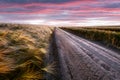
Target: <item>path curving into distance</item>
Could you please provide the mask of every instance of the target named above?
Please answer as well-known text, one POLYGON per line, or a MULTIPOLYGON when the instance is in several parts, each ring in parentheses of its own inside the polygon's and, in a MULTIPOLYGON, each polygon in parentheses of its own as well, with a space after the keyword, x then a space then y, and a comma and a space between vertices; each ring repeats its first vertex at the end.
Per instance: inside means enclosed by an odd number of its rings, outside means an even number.
POLYGON ((80 37, 78 37, 61 29, 57 28, 56 28, 54 33, 56 41, 58 52, 59 59, 60 65, 60 70, 62 77, 61 75, 62 80, 120 80, 120 54, 115 52, 98 45, 80 37))

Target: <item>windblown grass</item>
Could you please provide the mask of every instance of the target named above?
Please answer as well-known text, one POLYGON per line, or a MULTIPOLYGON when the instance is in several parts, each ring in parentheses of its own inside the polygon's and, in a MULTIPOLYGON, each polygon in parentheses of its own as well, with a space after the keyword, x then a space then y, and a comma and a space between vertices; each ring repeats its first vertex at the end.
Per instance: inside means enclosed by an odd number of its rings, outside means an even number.
POLYGON ((6 26, 5 30, 3 27, 2 27, 0 31, 0 80, 45 80, 45 72, 52 73, 53 73, 52 65, 53 66, 54 66, 53 64, 49 65, 46 65, 45 61, 44 63, 45 56, 47 53, 47 47, 49 42, 49 38, 52 32, 52 29, 48 27, 46 28, 36 27, 26 26, 22 27, 19 25, 13 25, 16 27, 10 27, 10 23, 9 25, 0 25, 1 26, 6 26), (49 67, 44 67, 47 66, 49 67), (48 70, 49 69, 51 70, 48 70))

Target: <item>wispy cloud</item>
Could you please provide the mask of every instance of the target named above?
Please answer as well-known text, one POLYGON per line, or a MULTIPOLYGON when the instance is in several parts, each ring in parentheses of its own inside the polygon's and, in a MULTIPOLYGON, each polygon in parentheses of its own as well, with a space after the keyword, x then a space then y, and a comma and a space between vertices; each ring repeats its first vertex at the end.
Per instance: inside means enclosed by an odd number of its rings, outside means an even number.
POLYGON ((57 25, 57 24, 54 23, 55 20, 58 24, 58 25, 62 24, 69 24, 78 25, 82 24, 82 23, 87 25, 90 22, 92 23, 90 24, 95 24, 90 21, 100 22, 104 21, 111 22, 111 24, 115 23, 115 24, 119 24, 120 18, 120 1, 118 0, 0 0, 0 22, 8 22, 25 23, 32 23, 33 20, 34 24, 36 20, 36 24, 43 24, 49 21, 50 23, 47 24, 52 24, 57 25), (112 22, 113 20, 113 23, 112 22))

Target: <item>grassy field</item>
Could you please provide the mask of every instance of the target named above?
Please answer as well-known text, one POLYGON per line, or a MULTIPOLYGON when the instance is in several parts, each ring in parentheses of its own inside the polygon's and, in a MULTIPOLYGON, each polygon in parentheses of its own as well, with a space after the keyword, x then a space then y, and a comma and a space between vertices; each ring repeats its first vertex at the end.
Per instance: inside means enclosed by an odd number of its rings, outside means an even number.
MULTIPOLYGON (((57 72, 55 68, 56 65, 55 62, 50 62, 49 64, 49 61, 47 62, 46 56, 49 56, 48 54, 49 48, 50 41, 54 28, 52 27, 47 26, 29 25, 11 24, 0 24, 0 80, 46 80, 46 76, 50 76, 47 74, 54 74, 57 72)), ((104 43, 109 46, 112 46, 117 48, 120 49, 120 27, 69 27, 63 28, 61 28, 82 37, 86 38, 90 40, 97 41, 104 43)), ((57 53, 54 51, 53 51, 50 53, 52 54, 52 52, 57 53)), ((52 44, 51 46, 53 47, 54 45, 52 44)), ((56 58, 58 57, 56 56, 54 57, 56 58)), ((53 50, 57 49, 54 47, 55 48, 53 50)), ((51 55, 52 56, 53 58, 53 55, 51 55)))
POLYGON ((76 27, 62 28, 63 29, 73 33, 74 34, 75 34, 82 37, 86 38, 90 40, 97 41, 104 43, 108 46, 112 46, 117 48, 120 49, 120 27, 119 26, 115 27, 114 26, 108 27, 110 26, 104 27, 105 26, 101 27, 76 27))
POLYGON ((45 62, 45 56, 46 56, 49 43, 49 39, 52 33, 53 29, 53 28, 46 26, 41 26, 41 27, 33 25, 29 25, 11 24, 0 24, 0 80, 45 80, 45 73, 47 72, 52 74, 53 73, 53 69, 51 68, 55 65, 54 64, 50 64, 45 62))

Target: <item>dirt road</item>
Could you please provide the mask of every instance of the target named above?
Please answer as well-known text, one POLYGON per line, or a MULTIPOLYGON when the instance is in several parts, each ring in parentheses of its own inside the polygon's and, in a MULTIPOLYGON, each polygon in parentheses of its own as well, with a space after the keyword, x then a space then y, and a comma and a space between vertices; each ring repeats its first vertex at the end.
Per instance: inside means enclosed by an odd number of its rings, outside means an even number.
POLYGON ((59 59, 60 63, 60 68, 62 76, 62 80, 120 80, 120 54, 115 52, 98 45, 80 37, 78 37, 72 34, 58 28, 56 28, 55 31, 55 36, 58 52, 59 59))

